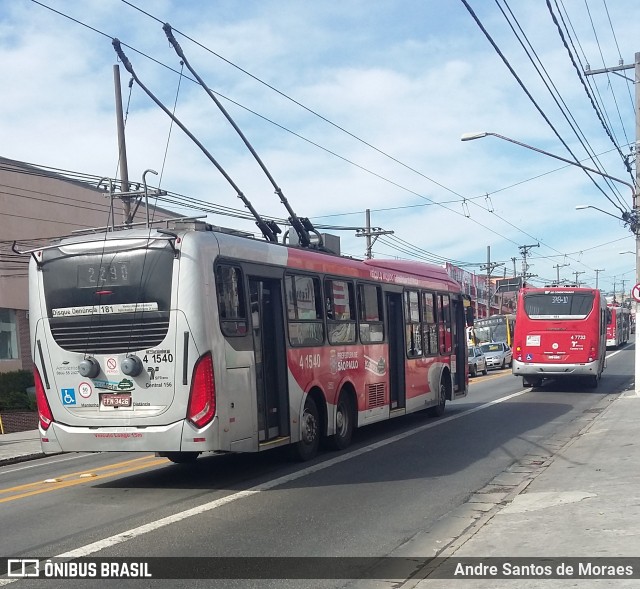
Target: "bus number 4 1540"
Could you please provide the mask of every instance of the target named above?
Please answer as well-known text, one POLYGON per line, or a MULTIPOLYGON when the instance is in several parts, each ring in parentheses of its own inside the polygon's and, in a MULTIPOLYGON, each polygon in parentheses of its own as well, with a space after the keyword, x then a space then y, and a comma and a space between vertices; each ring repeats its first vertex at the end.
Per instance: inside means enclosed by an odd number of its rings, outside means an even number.
POLYGON ((321 358, 320 354, 309 354, 300 356, 299 366, 303 369, 319 368, 321 364, 321 358))

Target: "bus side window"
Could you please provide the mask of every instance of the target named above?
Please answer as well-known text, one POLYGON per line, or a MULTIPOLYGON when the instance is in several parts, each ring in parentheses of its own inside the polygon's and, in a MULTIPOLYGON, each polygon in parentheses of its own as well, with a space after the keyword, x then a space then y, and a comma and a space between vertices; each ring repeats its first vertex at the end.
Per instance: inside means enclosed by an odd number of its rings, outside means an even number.
POLYGON ((222 332, 227 336, 243 336, 247 334, 247 323, 245 299, 245 294, 241 271, 239 267, 224 265, 219 265, 216 269, 216 285, 218 297, 218 309, 222 332))
POLYGON ((425 354, 434 355, 438 355, 438 332, 435 294, 431 292, 422 292, 423 302, 423 337, 425 350, 425 354))
POLYGON ((379 286, 367 284, 358 284, 358 314, 360 339, 363 344, 378 343, 384 341, 384 329, 382 309, 382 294, 379 286))
POLYGON ((323 308, 323 299, 321 291, 319 278, 313 276, 299 275, 288 275, 285 279, 285 288, 290 344, 296 346, 309 346, 322 345, 324 341, 323 308))
POLYGON ((325 280, 325 291, 327 311, 327 332, 329 343, 334 344, 355 343, 356 339, 355 303, 354 298, 353 283, 342 280, 325 280))
POLYGON ((444 354, 451 353, 452 349, 451 321, 450 314, 450 299, 449 295, 439 295, 439 308, 440 314, 439 318, 441 339, 440 344, 441 348, 440 353, 444 354))
POLYGON ((418 291, 405 291, 404 295, 405 309, 406 348, 407 357, 412 358, 423 356, 421 325, 420 300, 418 291))

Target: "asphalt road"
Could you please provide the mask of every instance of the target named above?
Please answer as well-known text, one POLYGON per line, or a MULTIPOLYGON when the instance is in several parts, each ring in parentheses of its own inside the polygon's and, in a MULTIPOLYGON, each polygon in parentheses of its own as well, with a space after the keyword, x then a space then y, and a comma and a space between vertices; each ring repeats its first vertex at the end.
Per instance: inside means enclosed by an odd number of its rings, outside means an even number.
MULTIPOLYGON (((169 561, 179 568, 185 557, 298 556, 302 557, 387 556, 416 536, 447 521, 447 516, 498 474, 525 455, 553 452, 544 441, 571 428, 572 421, 598 404, 607 395, 620 393, 633 379, 633 350, 625 348, 611 355, 599 388, 586 390, 581 383, 553 383, 537 390, 524 389, 508 369, 473 378, 468 398, 448 404, 444 417, 434 420, 419 413, 358 430, 348 451, 322 453, 316 460, 302 464, 291 461, 285 448, 258 455, 234 455, 201 458, 193 465, 176 465, 149 455, 63 455, 0 468, 0 554, 7 556, 182 557, 169 561)), ((72 581, 64 580, 28 581, 30 587, 100 586, 233 587, 342 587, 352 582, 336 580, 261 580, 72 581)), ((26 581, 17 581, 13 587, 26 586, 26 581)))

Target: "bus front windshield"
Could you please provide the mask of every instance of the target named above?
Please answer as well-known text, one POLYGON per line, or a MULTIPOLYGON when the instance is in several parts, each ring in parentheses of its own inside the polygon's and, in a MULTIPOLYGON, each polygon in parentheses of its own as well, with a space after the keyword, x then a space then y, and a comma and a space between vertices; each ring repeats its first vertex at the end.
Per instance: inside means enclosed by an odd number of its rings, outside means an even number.
POLYGON ((548 293, 530 294, 525 296, 524 305, 524 309, 527 315, 531 319, 583 319, 587 317, 593 307, 594 299, 593 293, 564 292, 562 293, 548 293))

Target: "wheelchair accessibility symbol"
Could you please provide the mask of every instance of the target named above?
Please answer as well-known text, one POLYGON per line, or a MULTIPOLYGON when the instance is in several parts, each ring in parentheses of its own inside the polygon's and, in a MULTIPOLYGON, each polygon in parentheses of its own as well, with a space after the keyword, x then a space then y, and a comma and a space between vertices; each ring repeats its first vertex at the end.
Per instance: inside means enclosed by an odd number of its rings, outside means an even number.
POLYGON ((75 389, 71 388, 62 388, 61 393, 62 401, 63 405, 76 405, 75 389))

